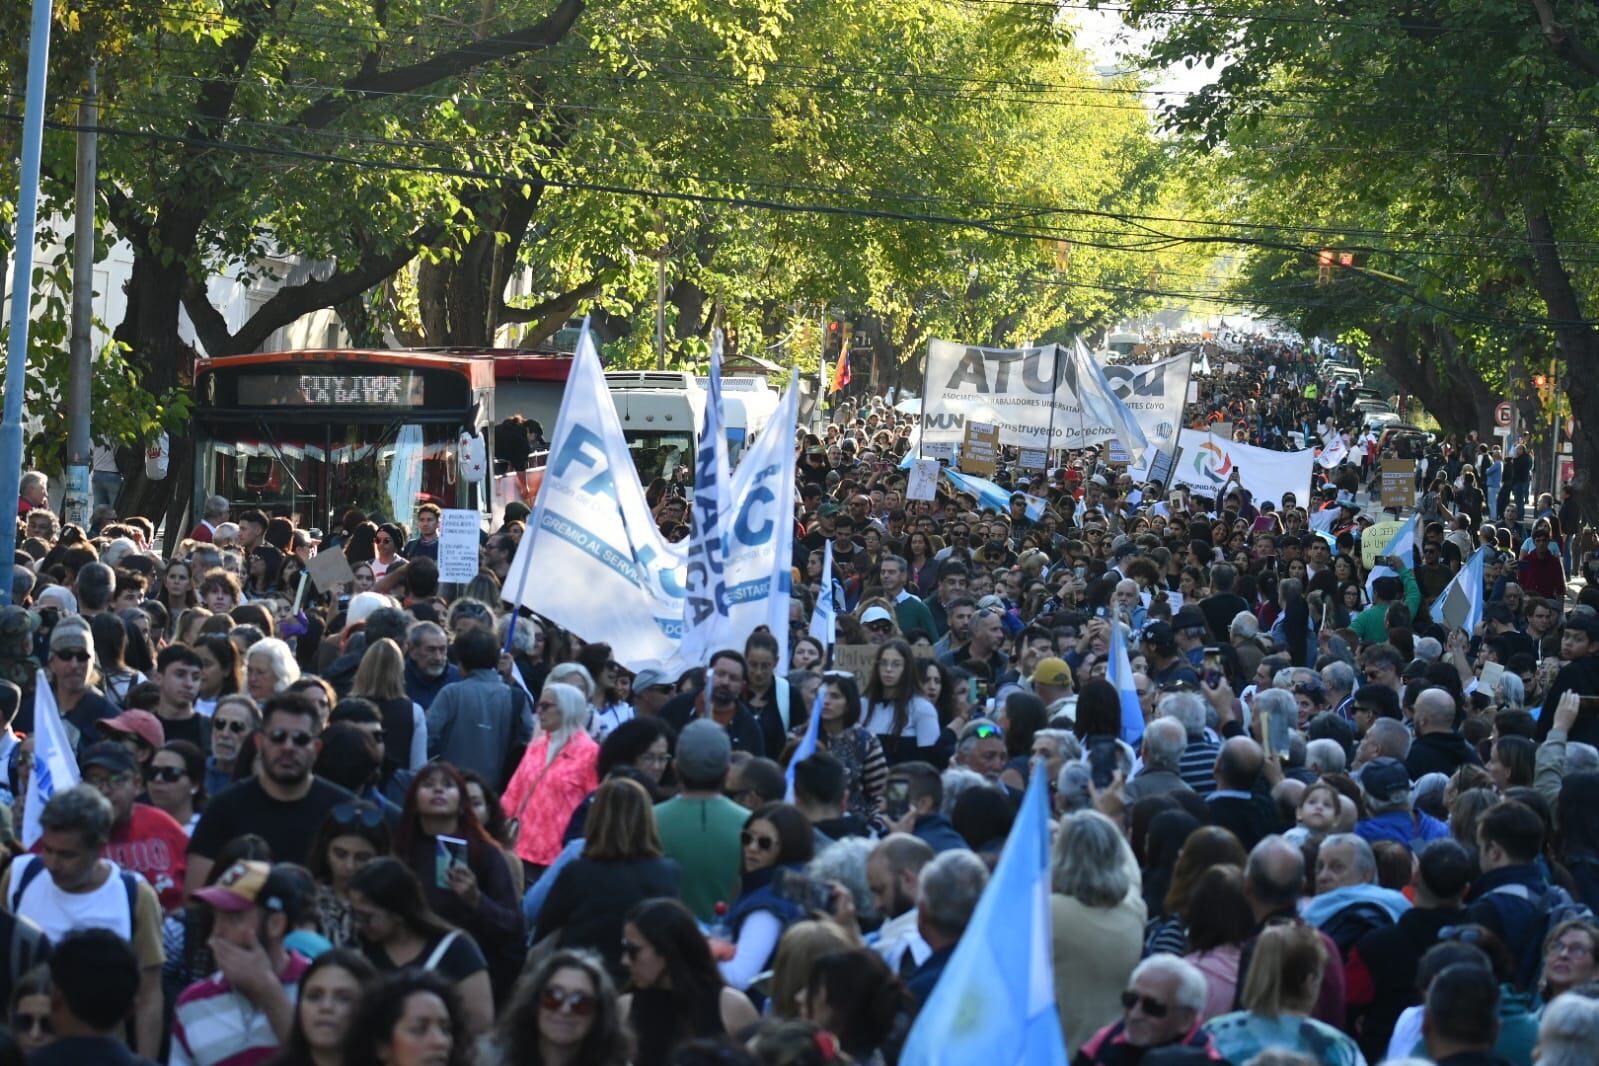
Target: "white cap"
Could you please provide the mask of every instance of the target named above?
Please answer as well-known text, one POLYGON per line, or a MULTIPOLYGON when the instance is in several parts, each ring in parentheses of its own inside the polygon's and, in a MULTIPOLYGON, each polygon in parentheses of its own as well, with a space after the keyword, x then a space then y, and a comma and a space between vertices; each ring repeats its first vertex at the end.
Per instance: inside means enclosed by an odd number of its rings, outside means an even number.
POLYGON ((879 605, 872 605, 860 616, 860 624, 865 625, 881 621, 893 621, 893 616, 883 607, 879 605))

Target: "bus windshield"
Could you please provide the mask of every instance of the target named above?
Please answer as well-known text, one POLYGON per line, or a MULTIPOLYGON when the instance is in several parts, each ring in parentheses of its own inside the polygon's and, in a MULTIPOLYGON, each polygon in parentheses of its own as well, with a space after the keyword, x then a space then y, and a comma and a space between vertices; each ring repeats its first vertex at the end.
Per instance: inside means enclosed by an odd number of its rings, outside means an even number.
POLYGON ((295 425, 271 427, 242 420, 237 426, 211 426, 199 442, 199 475, 205 493, 225 496, 236 510, 255 506, 270 514, 292 514, 303 527, 319 527, 351 507, 387 519, 409 522, 420 493, 453 506, 459 479, 455 463, 455 428, 445 425, 295 425), (320 513, 319 499, 324 501, 328 513, 320 513))

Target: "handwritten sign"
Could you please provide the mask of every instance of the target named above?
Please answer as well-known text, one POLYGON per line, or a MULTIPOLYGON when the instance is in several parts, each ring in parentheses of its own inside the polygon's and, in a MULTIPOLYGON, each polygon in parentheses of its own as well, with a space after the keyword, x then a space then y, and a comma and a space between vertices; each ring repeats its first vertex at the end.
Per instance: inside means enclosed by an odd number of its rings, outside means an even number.
POLYGON ((1018 467, 1025 469, 1043 470, 1047 468, 1048 460, 1048 453, 1046 449, 1039 449, 1021 448, 1019 452, 1018 467))
POLYGON ((931 458, 913 460, 910 468, 905 496, 910 500, 933 500, 936 496, 940 467, 938 460, 931 458))
POLYGON ((839 644, 833 648, 833 669, 852 673, 862 685, 871 675, 879 649, 877 645, 865 644, 839 644))
POLYGON ((479 536, 480 521, 478 512, 468 509, 446 509, 441 513, 438 551, 439 581, 450 583, 468 583, 476 577, 480 569, 479 536))
POLYGON ((995 423, 981 423, 969 421, 965 423, 965 436, 960 455, 959 467, 962 472, 990 478, 997 473, 998 427, 995 423))
POLYGON ((1360 543, 1363 567, 1368 571, 1374 566, 1376 559, 1403 525, 1403 521, 1384 521, 1372 525, 1361 534, 1360 543))

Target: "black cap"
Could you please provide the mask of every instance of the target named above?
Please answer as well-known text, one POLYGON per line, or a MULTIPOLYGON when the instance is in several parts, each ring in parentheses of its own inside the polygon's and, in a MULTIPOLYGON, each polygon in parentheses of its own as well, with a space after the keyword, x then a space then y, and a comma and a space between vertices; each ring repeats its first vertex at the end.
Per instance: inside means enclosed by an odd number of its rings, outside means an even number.
POLYGON ((85 770, 92 766, 97 766, 115 773, 132 773, 137 769, 133 754, 121 742, 111 741, 100 741, 89 746, 80 754, 79 761, 80 769, 85 770))

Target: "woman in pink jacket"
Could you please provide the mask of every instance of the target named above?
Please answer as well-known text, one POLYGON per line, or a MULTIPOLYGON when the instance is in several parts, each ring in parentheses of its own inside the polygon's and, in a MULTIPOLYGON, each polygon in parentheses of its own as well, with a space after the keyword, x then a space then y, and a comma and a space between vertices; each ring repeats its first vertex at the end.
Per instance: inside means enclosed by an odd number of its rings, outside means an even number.
POLYGON ((561 851, 563 834, 574 810, 598 784, 596 767, 599 748, 584 729, 590 710, 583 692, 571 685, 556 683, 545 686, 535 707, 541 734, 528 746, 500 801, 506 814, 519 828, 515 832, 515 850, 527 869, 528 884, 532 884, 561 851))

